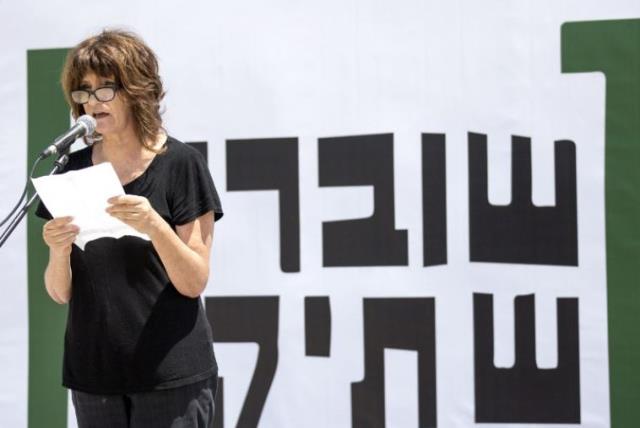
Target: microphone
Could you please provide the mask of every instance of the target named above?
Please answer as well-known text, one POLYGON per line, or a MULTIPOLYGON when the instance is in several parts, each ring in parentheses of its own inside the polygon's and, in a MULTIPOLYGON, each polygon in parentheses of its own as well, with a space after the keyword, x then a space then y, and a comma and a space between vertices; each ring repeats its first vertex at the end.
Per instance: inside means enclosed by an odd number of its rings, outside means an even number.
POLYGON ((52 144, 42 151, 40 155, 42 159, 58 153, 64 152, 78 138, 93 134, 96 127, 96 121, 91 115, 81 115, 73 126, 63 134, 57 137, 52 144))

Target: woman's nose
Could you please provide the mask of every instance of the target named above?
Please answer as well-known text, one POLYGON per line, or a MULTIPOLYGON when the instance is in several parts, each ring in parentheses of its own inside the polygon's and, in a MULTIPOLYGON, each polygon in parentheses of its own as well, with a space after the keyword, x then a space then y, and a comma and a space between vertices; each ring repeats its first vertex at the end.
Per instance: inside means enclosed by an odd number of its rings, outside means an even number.
POLYGON ((95 94, 91 93, 90 95, 89 93, 89 98, 87 102, 87 104, 93 106, 99 103, 99 102, 95 96, 95 94))

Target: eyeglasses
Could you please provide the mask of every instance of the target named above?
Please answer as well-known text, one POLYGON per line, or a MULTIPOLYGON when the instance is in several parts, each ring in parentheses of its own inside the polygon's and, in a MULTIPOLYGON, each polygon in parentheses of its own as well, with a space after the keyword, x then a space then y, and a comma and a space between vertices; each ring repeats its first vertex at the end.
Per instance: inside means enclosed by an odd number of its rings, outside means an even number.
POLYGON ((88 89, 83 89, 75 90, 71 92, 71 97, 74 102, 78 104, 84 104, 89 102, 90 96, 94 95, 95 99, 100 102, 108 102, 114 99, 118 87, 113 85, 109 86, 105 86, 97 88, 92 91, 88 89))

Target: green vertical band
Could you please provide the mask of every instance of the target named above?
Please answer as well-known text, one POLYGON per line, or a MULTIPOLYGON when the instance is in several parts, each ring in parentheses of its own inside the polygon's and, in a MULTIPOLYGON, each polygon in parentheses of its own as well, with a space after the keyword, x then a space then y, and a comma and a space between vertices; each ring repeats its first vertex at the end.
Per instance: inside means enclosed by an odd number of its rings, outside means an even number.
MULTIPOLYGON (((50 299, 44 287, 43 274, 48 258, 48 251, 42 240, 41 233, 43 221, 34 215, 35 207, 33 207, 27 219, 28 285, 29 346, 28 383, 28 428, 67 428, 67 394, 61 383, 63 339, 67 308, 57 304, 50 299)), ((39 152, 52 142, 53 138, 66 130, 69 125, 69 111, 60 88, 59 77, 67 49, 48 49, 27 51, 28 109, 28 130, 27 171, 29 171, 39 152)), ((41 175, 52 168, 50 161, 45 163, 35 176, 41 175)))
POLYGON ((565 23, 562 29, 562 72, 603 72, 606 77, 605 166, 606 236, 609 352, 611 420, 612 428, 625 428, 636 426, 640 420, 640 332, 640 227, 640 19, 626 20, 565 23))

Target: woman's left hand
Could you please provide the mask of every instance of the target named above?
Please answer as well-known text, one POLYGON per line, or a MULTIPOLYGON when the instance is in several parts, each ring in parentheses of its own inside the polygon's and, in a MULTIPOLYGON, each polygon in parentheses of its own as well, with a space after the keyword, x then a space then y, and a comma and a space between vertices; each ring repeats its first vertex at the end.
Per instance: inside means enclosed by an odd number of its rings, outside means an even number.
POLYGON ((106 209, 107 213, 132 227, 139 232, 152 236, 160 227, 163 221, 162 217, 156 212, 145 197, 133 195, 122 195, 109 198, 107 201, 111 205, 106 209))

